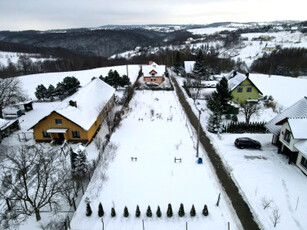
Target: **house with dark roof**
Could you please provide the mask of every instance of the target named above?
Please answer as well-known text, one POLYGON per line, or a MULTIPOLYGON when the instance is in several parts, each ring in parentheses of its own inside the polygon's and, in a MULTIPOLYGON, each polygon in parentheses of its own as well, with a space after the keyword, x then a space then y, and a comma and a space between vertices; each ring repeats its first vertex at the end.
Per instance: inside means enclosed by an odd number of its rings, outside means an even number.
POLYGON ((66 99, 53 111, 51 113, 40 120, 33 126, 29 129, 33 129, 34 135, 34 139, 37 141, 48 141, 57 140, 61 142, 65 140, 77 142, 90 142, 94 136, 104 119, 105 115, 113 106, 115 89, 103 81, 98 78, 96 78, 81 88, 74 94, 66 99))
POLYGON ((228 86, 232 96, 233 96, 233 102, 237 103, 238 104, 249 102, 254 102, 258 101, 259 97, 262 93, 252 81, 249 77, 249 74, 242 74, 236 71, 232 71, 234 72, 231 72, 228 78, 228 86))
POLYGON ((286 155, 289 159, 289 163, 294 163, 307 175, 307 97, 305 97, 300 100, 285 110, 270 121, 265 125, 266 127, 273 135, 272 143, 278 146, 278 152, 286 155))

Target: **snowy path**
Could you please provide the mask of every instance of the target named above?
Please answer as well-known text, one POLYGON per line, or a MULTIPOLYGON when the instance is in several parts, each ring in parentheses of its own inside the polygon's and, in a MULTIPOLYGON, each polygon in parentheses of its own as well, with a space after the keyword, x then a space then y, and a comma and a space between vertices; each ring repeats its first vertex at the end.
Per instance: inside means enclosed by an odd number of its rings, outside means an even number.
POLYGON ((117 144, 116 156, 107 169, 103 167, 98 168, 83 198, 90 197, 93 213, 91 217, 85 217, 85 203, 82 201, 71 223, 73 229, 92 229, 101 229, 102 224, 97 214, 98 204, 102 202, 105 212, 104 221, 106 229, 142 229, 142 220, 144 218, 146 229, 184 229, 187 221, 190 230, 202 228, 218 230, 227 228, 228 221, 231 225, 231 229, 239 229, 236 225, 236 219, 223 198, 219 207, 215 206, 220 187, 210 167, 204 157, 204 164, 200 165, 196 164, 194 144, 186 125, 186 119, 179 106, 174 92, 154 91, 138 91, 130 104, 131 111, 123 121, 121 127, 112 135, 111 142, 117 144), (177 213, 180 203, 184 204, 186 214, 185 218, 179 218, 177 213), (174 217, 168 219, 165 213, 169 202, 173 207, 174 217), (192 218, 188 215, 193 203, 195 205, 197 216, 192 218), (208 204, 209 216, 205 217, 201 214, 204 204, 208 204), (154 215, 150 218, 146 217, 145 213, 148 205, 150 205, 154 215), (136 218, 134 214, 136 205, 140 205, 141 218, 136 218), (155 214, 158 204, 161 208, 163 218, 157 218, 155 214), (123 210, 126 205, 130 213, 129 218, 123 218, 123 210), (115 207, 117 215, 114 219, 110 217, 111 207, 115 207), (182 159, 182 163, 174 163, 174 157, 182 159), (131 161, 131 157, 137 157, 137 161, 131 161))

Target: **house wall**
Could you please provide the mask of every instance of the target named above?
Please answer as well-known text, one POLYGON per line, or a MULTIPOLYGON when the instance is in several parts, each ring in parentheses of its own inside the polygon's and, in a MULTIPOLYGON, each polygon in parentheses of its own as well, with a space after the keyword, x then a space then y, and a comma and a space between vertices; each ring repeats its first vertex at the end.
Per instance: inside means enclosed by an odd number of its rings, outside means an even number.
MULTIPOLYGON (((50 135, 50 138, 47 138, 43 137, 43 131, 47 131, 49 129, 55 128, 68 129, 66 133, 64 135, 64 139, 66 140, 79 141, 87 141, 89 140, 88 136, 89 138, 88 132, 83 129, 67 119, 59 114, 55 112, 52 112, 49 116, 42 120, 37 124, 35 126, 33 129, 34 133, 34 139, 37 141, 50 141, 56 138, 58 138, 58 135, 54 133, 50 135), (72 131, 79 131, 80 133, 80 138, 73 138, 72 135, 72 131), (62 125, 57 125, 55 121, 57 119, 61 119, 62 121, 62 125)), ((99 127, 98 124, 97 127, 99 127)))
POLYGON ((286 122, 282 125, 280 134, 279 139, 281 143, 285 145, 289 149, 293 152, 297 152, 298 150, 293 146, 299 141, 294 139, 292 133, 291 134, 290 142, 289 143, 285 141, 284 137, 285 137, 286 130, 289 130, 291 132, 290 126, 289 126, 288 122, 286 122))
POLYGON ((306 175, 307 175, 307 170, 301 163, 302 158, 305 157, 303 158, 307 159, 301 152, 298 153, 298 157, 296 163, 296 164, 302 172, 306 175))
POLYGON ((147 82, 153 82, 159 84, 161 84, 164 80, 162 76, 157 76, 155 77, 144 77, 144 81, 147 82), (151 80, 154 79, 156 80, 151 80))
POLYGON ((259 93, 258 89, 254 86, 248 78, 247 78, 238 86, 231 92, 231 94, 233 97, 233 101, 239 104, 241 103, 245 103, 247 99, 257 100, 259 97, 259 93), (247 92, 247 88, 248 88, 250 87, 252 88, 251 92, 247 92), (242 88, 242 92, 238 92, 238 88, 240 87, 242 88))

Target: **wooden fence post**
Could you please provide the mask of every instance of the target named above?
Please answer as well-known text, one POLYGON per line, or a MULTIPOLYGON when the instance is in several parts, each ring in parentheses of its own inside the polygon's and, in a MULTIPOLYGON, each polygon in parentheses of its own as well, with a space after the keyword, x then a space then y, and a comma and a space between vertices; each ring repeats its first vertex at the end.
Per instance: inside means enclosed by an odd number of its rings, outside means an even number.
POLYGON ((218 198, 216 205, 217 206, 219 206, 220 199, 221 193, 219 193, 218 198))

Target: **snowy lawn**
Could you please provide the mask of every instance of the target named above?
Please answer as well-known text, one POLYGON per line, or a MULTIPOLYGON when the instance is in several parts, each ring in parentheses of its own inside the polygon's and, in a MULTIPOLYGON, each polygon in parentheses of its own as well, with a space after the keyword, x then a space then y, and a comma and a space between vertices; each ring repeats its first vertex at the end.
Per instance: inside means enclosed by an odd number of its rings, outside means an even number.
POLYGON ((277 148, 271 144, 272 134, 222 134, 220 140, 216 135, 212 134, 210 136, 215 147, 222 157, 233 178, 255 214, 261 223, 264 229, 289 230, 301 230, 306 229, 307 223, 306 214, 307 198, 306 194, 307 188, 307 177, 294 165, 288 165, 288 159, 283 155, 277 154, 277 148), (255 150, 237 149, 234 145, 234 138, 248 136, 261 142, 262 146, 262 150, 255 150), (280 222, 274 229, 272 221, 274 209, 277 209, 281 215, 280 222), (264 209, 264 200, 271 201, 270 207, 264 209))
POLYGON ((221 188, 201 148, 200 154, 204 157, 204 164, 196 164, 195 138, 186 122, 186 118, 179 105, 174 92, 150 91, 137 91, 133 99, 130 103, 130 110, 120 126, 110 139, 114 147, 104 152, 104 159, 97 168, 90 184, 73 218, 71 225, 73 230, 84 229, 102 229, 102 223, 97 214, 99 201, 103 205, 105 212, 104 219, 105 229, 131 229, 135 230, 142 229, 142 219, 145 220, 145 229, 185 229, 186 221, 190 230, 203 228, 208 229, 226 229, 229 221, 232 229, 241 229, 237 225, 237 220, 222 191, 222 199, 219 207, 216 207, 217 196, 221 192, 221 188), (93 212, 92 216, 87 217, 85 200, 86 196, 90 199, 93 212), (172 204, 174 214, 172 218, 165 217, 168 203, 172 204), (180 203, 184 204, 186 215, 182 218, 178 217, 178 211, 180 203), (188 215, 193 204, 195 205, 197 216, 193 218, 188 215), (204 204, 208 204, 209 216, 203 216, 202 211, 204 204), (147 205, 150 205, 153 213, 152 219, 146 216, 147 205), (123 210, 126 205, 131 215, 127 218, 123 218, 123 210), (140 206, 141 214, 140 218, 135 217, 136 204, 140 206), (162 218, 157 218, 155 213, 159 204, 162 212, 162 218), (111 218, 110 211, 113 206, 117 214, 116 218, 111 218), (174 163, 174 157, 182 159, 182 163, 174 163), (138 161, 131 161, 131 157, 136 157, 138 161))

